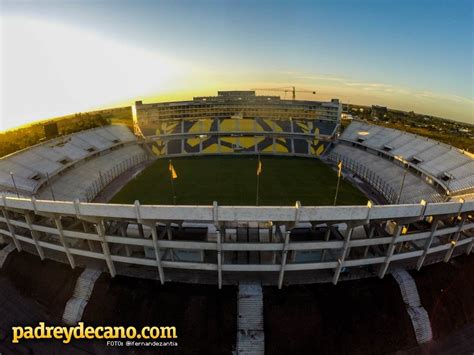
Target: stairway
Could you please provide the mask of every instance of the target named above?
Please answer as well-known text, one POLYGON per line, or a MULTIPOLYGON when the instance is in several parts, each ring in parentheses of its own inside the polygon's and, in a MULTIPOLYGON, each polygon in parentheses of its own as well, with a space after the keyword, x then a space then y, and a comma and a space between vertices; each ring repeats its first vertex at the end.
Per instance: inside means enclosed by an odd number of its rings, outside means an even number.
POLYGON ((253 282, 239 284, 238 303, 238 318, 237 351, 237 355, 259 355, 264 354, 264 333, 263 310, 263 296, 261 284, 253 282))
POLYGON ((93 290, 95 282, 99 278, 101 271, 89 268, 86 268, 77 279, 73 295, 68 301, 65 308, 62 318, 63 322, 69 325, 74 325, 78 323, 81 319, 85 308, 89 300, 93 290))
POLYGON ((415 281, 406 270, 397 270, 391 273, 399 285, 401 293, 413 326, 418 344, 425 343, 432 340, 432 330, 428 314, 421 304, 415 281))
POLYGON ((14 250, 15 250, 15 245, 12 243, 9 244, 4 247, 5 248, 0 249, 0 268, 2 268, 9 254, 14 250))

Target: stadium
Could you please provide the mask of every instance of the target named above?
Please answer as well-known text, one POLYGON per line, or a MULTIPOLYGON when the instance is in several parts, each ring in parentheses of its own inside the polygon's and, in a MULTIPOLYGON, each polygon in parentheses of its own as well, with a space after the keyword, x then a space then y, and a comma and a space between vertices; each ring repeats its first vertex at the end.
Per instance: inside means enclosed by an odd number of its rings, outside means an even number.
MULTIPOLYGON (((295 284, 332 283, 375 276, 381 278, 391 273, 409 298, 410 279, 405 270, 420 269, 425 265, 446 262, 459 255, 471 253, 474 243, 474 159, 469 153, 424 137, 355 120, 343 130, 341 126, 342 105, 336 98, 329 102, 282 100, 276 96, 257 96, 254 91, 220 91, 216 97, 196 97, 190 101, 145 104, 139 100, 132 108, 134 132, 122 125, 104 126, 52 139, 0 159, 0 185, 1 197, 0 236, 8 245, 0 250, 0 266, 14 249, 85 269, 79 280, 91 288, 102 269, 110 274, 155 279, 163 283, 170 281, 217 285, 239 285, 239 294, 258 299, 246 310, 251 313, 261 306, 261 284, 280 287, 295 284)), ((72 323, 79 321, 90 294, 66 305, 64 321, 72 323)), ((431 339, 431 331, 422 327, 417 337, 420 344, 431 339)), ((423 323, 427 312, 412 316, 414 324, 423 323)))

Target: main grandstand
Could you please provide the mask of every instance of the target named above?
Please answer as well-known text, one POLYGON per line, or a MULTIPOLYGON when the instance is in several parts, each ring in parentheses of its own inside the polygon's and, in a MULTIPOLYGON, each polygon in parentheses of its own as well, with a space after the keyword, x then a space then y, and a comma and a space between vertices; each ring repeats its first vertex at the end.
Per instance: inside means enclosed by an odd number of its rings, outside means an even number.
POLYGON ((256 96, 254 91, 220 91, 216 97, 196 97, 191 101, 149 104, 137 102, 133 108, 133 112, 136 129, 153 141, 153 152, 159 156, 174 156, 194 154, 221 154, 232 153, 249 154, 260 153, 265 154, 320 155, 333 137, 339 126, 341 110, 341 105, 336 98, 329 102, 282 100, 275 96, 256 96))
MULTIPOLYGON (((218 97, 198 97, 191 101, 153 104, 136 103, 133 107, 135 135, 125 126, 107 126, 55 139, 0 159, 0 187, 4 195, 1 200, 0 235, 19 249, 68 263, 72 266, 102 263, 111 275, 124 274, 169 280, 224 284, 256 279, 266 284, 282 284, 331 281, 376 275, 380 277, 398 268, 416 268, 473 251, 474 201, 469 199, 474 191, 474 161, 468 154, 437 142, 403 132, 355 121, 339 136, 341 107, 340 102, 286 101, 270 96, 256 96, 254 92, 218 92, 218 97), (297 200, 293 206, 221 206, 217 200, 211 205, 153 205, 96 203, 95 198, 112 184, 126 184, 130 179, 120 180, 144 162, 156 159, 210 154, 215 155, 278 155, 290 160, 294 156, 321 160, 333 168, 342 160, 342 175, 370 197, 371 203, 361 206, 303 206, 297 200)), ((336 180, 320 183, 336 184, 336 180)))

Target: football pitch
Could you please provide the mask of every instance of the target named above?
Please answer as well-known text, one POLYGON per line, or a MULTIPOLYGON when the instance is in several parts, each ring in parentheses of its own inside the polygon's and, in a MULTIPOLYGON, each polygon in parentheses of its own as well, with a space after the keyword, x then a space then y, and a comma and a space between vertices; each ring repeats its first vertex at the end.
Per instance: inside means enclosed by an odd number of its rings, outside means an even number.
MULTIPOLYGON (((209 205, 216 201, 221 205, 244 205, 251 206, 256 204, 257 176, 258 157, 254 156, 250 157, 220 157, 190 157, 176 158, 171 161, 178 177, 171 182, 168 159, 159 159, 126 185, 110 202, 131 204, 137 199, 142 204, 158 204, 169 205, 173 204, 173 184, 177 205, 209 205)), ((337 181, 337 173, 328 166, 317 159, 276 157, 261 157, 262 171, 259 177, 259 205, 292 206, 298 201, 307 206, 333 205, 337 181)), ((337 205, 357 205, 366 204, 367 198, 356 188, 341 177, 337 205)))

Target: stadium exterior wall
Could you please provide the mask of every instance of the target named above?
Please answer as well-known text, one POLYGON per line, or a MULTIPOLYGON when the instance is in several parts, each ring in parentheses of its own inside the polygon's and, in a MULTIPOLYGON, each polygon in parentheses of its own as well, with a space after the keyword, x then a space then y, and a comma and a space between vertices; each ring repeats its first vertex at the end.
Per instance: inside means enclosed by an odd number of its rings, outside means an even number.
POLYGON ((142 206, 137 202, 131 205, 44 201, 3 196, 0 200, 0 235, 14 243, 17 249, 31 251, 43 258, 58 254, 73 267, 102 262, 112 276, 122 272, 124 266, 132 266, 154 271, 154 277, 162 281, 182 280, 184 274, 187 281, 198 282, 197 275, 205 272, 218 286, 251 277, 259 278, 270 284, 284 285, 302 281, 297 275, 305 275, 305 282, 319 282, 329 275, 333 283, 359 274, 360 269, 369 270, 365 275, 376 274, 381 277, 394 268, 420 268, 426 264, 442 260, 447 261, 460 253, 471 253, 474 242, 474 201, 408 205, 313 207, 303 207, 297 202, 294 207, 257 207, 209 206, 142 206), (180 231, 200 228, 205 231, 202 239, 184 238, 180 231), (246 226, 248 240, 242 242, 239 238, 239 226, 246 226), (320 237, 298 238, 300 231, 310 234, 320 232, 320 237))

